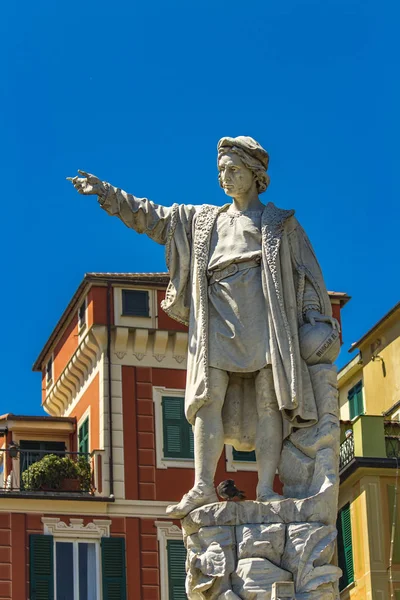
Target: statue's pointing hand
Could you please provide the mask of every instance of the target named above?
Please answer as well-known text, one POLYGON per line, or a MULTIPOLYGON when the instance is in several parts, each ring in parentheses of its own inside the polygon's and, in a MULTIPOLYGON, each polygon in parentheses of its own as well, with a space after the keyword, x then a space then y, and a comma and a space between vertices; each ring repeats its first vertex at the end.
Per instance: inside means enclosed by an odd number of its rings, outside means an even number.
POLYGON ((106 193, 106 187, 100 179, 94 175, 78 169, 78 173, 83 177, 74 176, 76 177, 67 177, 67 180, 71 181, 75 188, 80 194, 87 195, 96 195, 101 196, 106 193))

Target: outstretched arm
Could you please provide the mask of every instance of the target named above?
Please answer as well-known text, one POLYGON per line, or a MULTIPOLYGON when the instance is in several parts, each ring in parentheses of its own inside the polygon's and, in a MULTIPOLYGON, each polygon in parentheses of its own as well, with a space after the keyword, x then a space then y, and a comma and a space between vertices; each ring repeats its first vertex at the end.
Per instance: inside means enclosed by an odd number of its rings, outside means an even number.
POLYGON ((79 170, 81 177, 66 178, 71 182, 79 193, 85 195, 97 195, 100 205, 109 214, 113 216, 117 216, 129 227, 140 233, 145 233, 152 239, 158 243, 162 244, 166 243, 172 208, 160 206, 144 198, 138 198, 119 189, 106 182, 102 181, 94 175, 79 170))

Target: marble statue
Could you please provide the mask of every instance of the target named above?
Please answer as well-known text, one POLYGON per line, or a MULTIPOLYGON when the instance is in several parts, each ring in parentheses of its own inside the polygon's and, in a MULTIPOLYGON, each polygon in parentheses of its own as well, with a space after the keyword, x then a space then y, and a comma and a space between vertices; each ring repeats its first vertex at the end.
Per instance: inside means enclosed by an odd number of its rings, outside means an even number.
POLYGON ((189 326, 189 341, 185 413, 195 432, 195 482, 179 503, 168 508, 168 516, 181 519, 188 556, 187 594, 189 598, 244 599, 281 597, 285 590, 295 590, 298 598, 332 598, 339 570, 328 565, 333 551, 338 482, 337 469, 339 430, 335 367, 331 364, 336 357, 339 342, 338 323, 332 316, 331 305, 319 265, 306 234, 294 216, 294 211, 281 209, 270 203, 264 205, 258 197, 269 185, 268 167, 269 157, 265 149, 251 137, 223 137, 218 144, 219 183, 231 201, 223 206, 158 205, 144 198, 138 198, 84 171, 70 179, 79 194, 97 195, 100 205, 109 214, 118 217, 129 227, 166 246, 166 258, 170 279, 162 307, 170 317, 189 326), (215 493, 214 475, 225 442, 240 450, 256 450, 258 477, 257 502, 220 503, 215 493), (277 468, 284 486, 284 497, 272 490, 277 468), (312 564, 304 558, 311 555, 312 564))

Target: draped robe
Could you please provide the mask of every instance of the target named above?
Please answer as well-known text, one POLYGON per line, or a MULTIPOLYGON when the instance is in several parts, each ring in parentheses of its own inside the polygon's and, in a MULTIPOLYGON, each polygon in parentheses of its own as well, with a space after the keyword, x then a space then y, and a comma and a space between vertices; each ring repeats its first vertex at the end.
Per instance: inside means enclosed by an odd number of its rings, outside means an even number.
MULTIPOLYGON (((264 207, 261 221, 263 289, 265 300, 265 317, 268 321, 269 345, 275 390, 279 407, 282 413, 285 437, 293 428, 312 426, 318 419, 315 397, 308 366, 301 357, 299 343, 299 328, 304 322, 304 313, 311 308, 331 317, 331 305, 319 265, 307 236, 295 218, 293 210, 278 209, 272 202, 264 207)), ((209 346, 207 274, 211 234, 219 212, 229 209, 229 204, 220 207, 209 205, 196 206, 175 204, 171 207, 159 206, 144 198, 138 198, 108 184, 107 194, 99 200, 102 207, 111 215, 117 216, 129 227, 166 246, 166 258, 170 279, 162 307, 169 316, 189 327, 187 375, 185 410, 188 421, 193 424, 200 407, 210 402, 208 352, 209 346)), ((223 413, 225 441, 232 444, 240 451, 254 448, 257 417, 254 396, 254 381, 245 379, 240 382, 234 376, 227 392, 223 413)), ((249 310, 258 309, 249 302, 249 310)))

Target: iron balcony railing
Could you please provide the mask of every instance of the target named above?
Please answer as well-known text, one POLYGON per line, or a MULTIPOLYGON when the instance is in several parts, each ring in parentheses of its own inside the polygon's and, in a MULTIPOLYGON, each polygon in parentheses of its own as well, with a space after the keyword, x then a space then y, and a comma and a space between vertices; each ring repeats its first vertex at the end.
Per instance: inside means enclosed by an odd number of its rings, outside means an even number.
POLYGON ((347 436, 340 446, 339 463, 339 471, 345 468, 351 461, 354 457, 355 453, 354 440, 354 436, 352 432, 347 435, 347 436))
POLYGON ((90 453, 59 451, 21 449, 16 446, 0 449, 0 495, 16 492, 23 494, 40 494, 57 495, 74 494, 87 495, 94 494, 93 458, 90 453))
POLYGON ((388 458, 400 458, 400 422, 390 421, 385 421, 384 425, 385 431, 385 436, 386 454, 388 458))

